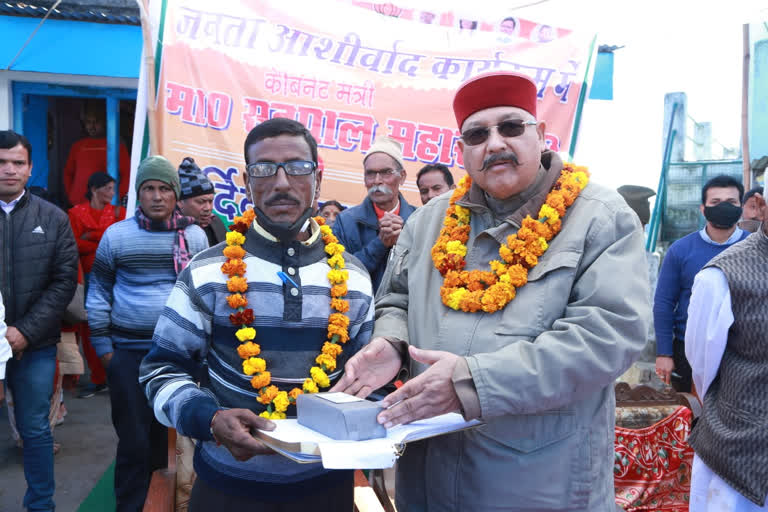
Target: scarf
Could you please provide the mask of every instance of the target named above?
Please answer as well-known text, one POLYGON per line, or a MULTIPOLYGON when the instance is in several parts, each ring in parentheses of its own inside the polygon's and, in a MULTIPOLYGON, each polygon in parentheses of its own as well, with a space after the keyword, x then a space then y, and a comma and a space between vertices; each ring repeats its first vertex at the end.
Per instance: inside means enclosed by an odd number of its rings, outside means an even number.
POLYGON ((187 242, 184 233, 186 227, 195 223, 194 217, 184 216, 178 208, 175 208, 170 219, 163 221, 152 220, 147 218, 139 206, 134 217, 140 228, 149 231, 176 231, 173 248, 174 269, 177 275, 185 268, 191 259, 187 247, 187 242))

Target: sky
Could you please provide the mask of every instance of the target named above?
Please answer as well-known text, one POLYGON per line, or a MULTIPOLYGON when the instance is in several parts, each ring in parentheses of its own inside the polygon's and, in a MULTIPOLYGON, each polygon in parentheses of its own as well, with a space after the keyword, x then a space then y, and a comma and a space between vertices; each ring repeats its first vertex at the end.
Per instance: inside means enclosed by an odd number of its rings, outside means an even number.
MULTIPOLYGON (((474 14, 487 13, 491 18, 506 14, 598 35, 598 44, 625 46, 615 52, 614 97, 613 101, 589 100, 585 106, 574 162, 590 167, 594 181, 615 188, 623 184, 633 184, 657 188, 662 160, 664 94, 683 91, 687 94, 688 114, 698 122, 711 122, 713 138, 726 146, 739 147, 741 132, 742 23, 768 20, 768 3, 750 0, 732 0, 728 2, 709 0, 647 0, 641 3, 622 0, 514 0, 505 2, 506 8, 500 8, 498 2, 485 1, 473 4, 474 14)), ((411 3, 417 6, 450 8, 468 13, 465 1, 420 0, 411 3)))

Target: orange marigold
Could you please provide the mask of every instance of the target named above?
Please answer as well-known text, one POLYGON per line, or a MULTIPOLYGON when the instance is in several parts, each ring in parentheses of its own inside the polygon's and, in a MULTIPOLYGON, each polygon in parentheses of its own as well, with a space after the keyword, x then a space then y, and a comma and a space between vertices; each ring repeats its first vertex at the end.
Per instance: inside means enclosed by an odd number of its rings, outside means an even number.
POLYGON ((296 401, 298 396, 304 393, 303 392, 302 390, 298 388, 293 388, 288 394, 291 399, 295 402, 296 401))
POLYGON ((349 339, 349 335, 346 327, 339 326, 337 325, 329 324, 328 329, 328 338, 333 340, 334 336, 338 336, 337 342, 341 343, 346 343, 349 339))
POLYGON ((250 341, 237 346, 237 350, 238 354, 242 359, 246 359, 260 355, 260 345, 259 345, 250 341))
POLYGON ((250 382, 253 388, 259 390, 269 385, 271 381, 271 372, 267 371, 259 373, 252 378, 250 382))
POLYGON ((334 313, 329 316, 329 324, 332 324, 344 327, 348 327, 350 321, 348 317, 340 313, 334 313))
POLYGON ((333 357, 327 354, 321 353, 316 357, 315 362, 319 365, 324 366, 325 371, 329 372, 333 372, 336 368, 336 361, 335 357, 333 357))
POLYGON ((227 301, 230 307, 234 309, 247 306, 248 303, 247 298, 239 293, 235 293, 227 297, 227 301))
POLYGON ((261 403, 265 405, 269 404, 278 395, 279 390, 275 385, 271 385, 259 393, 259 396, 257 400, 261 403))
POLYGON ((344 297, 348 292, 347 283, 340 283, 342 284, 333 285, 330 293, 332 297, 337 298, 344 297))
POLYGON ((238 275, 242 276, 246 274, 245 273, 247 265, 242 259, 230 259, 222 265, 221 269, 223 273, 229 276, 238 275))
POLYGON ((241 259, 245 256, 246 252, 241 246, 227 246, 223 251, 224 256, 230 259, 241 259))
POLYGON ((331 356, 335 358, 342 353, 343 349, 340 345, 326 341, 322 348, 322 353, 331 356))
POLYGON ((331 308, 341 313, 345 313, 349 311, 349 303, 347 300, 335 298, 331 298, 331 308))
POLYGON ((231 276, 227 281, 227 287, 230 292, 239 292, 241 293, 246 291, 248 286, 247 284, 247 280, 244 278, 236 276, 231 276))

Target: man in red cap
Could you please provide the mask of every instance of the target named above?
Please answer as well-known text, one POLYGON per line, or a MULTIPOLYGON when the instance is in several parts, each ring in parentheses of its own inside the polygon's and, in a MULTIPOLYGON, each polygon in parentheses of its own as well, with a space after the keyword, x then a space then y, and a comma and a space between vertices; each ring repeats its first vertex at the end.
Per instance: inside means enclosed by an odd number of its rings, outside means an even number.
POLYGON ((631 365, 645 345, 650 310, 647 272, 635 271, 646 267, 643 236, 638 218, 616 192, 590 182, 586 169, 565 163, 545 146, 545 123, 536 118, 537 87, 526 76, 498 71, 473 78, 458 89, 453 106, 462 135, 459 143, 468 175, 460 181, 453 195, 437 197, 415 212, 404 228, 390 258, 376 301, 377 318, 372 342, 345 365, 345 376, 333 389, 363 396, 389 382, 403 369, 411 375, 404 385, 384 399, 379 421, 388 427, 451 412, 486 422, 481 427, 410 444, 397 465, 397 506, 399 510, 563 510, 599 512, 615 510, 613 480, 614 380, 631 365))

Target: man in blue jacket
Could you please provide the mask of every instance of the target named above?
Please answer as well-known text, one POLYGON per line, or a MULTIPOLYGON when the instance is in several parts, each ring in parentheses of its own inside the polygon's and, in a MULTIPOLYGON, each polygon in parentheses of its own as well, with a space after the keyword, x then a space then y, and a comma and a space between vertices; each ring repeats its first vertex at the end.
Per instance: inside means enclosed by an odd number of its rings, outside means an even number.
POLYGON ((364 184, 369 193, 362 203, 339 214, 333 227, 334 233, 344 247, 361 261, 369 272, 372 279, 374 294, 378 288, 385 270, 390 250, 396 243, 406 220, 415 209, 399 192, 399 188, 405 182, 406 174, 403 163, 402 150, 399 142, 387 136, 376 140, 368 152, 363 162, 364 170, 364 184))

